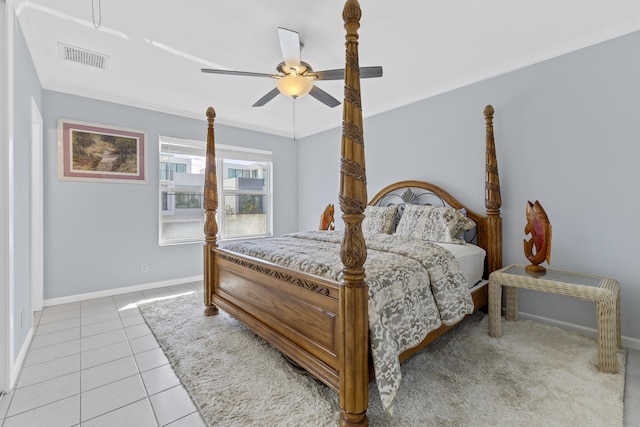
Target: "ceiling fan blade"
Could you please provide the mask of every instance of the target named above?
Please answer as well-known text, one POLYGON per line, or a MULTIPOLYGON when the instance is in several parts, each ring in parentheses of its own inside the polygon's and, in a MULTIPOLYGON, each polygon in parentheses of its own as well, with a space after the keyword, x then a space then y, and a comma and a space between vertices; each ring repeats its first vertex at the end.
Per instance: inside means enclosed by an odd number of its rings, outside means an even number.
POLYGON ((300 43, 299 34, 294 31, 279 27, 278 32, 282 55, 286 66, 296 68, 300 66, 301 57, 300 52, 300 43))
POLYGON ((344 80, 345 69, 335 69, 333 70, 328 70, 313 72, 313 74, 317 76, 317 80, 344 80))
POLYGON ((310 95, 326 105, 332 108, 340 105, 340 102, 335 98, 325 91, 321 89, 316 86, 314 86, 308 94, 310 95))
POLYGON ((383 70, 382 66, 371 66, 369 67, 361 67, 360 70, 360 78, 371 78, 382 77, 383 75, 383 70))
POLYGON ((260 107, 264 105, 275 97, 280 93, 277 87, 272 90, 266 94, 252 105, 252 107, 260 107))
POLYGON ((220 74, 233 75, 243 76, 262 77, 275 77, 271 74, 251 72, 229 70, 213 69, 202 68, 201 71, 204 73, 220 74))
MULTIPOLYGON (((332 70, 328 70, 313 72, 317 77, 317 80, 343 80, 345 71, 344 69, 336 69, 332 70)), ((367 78, 382 77, 383 73, 383 70, 381 66, 373 66, 369 67, 360 67, 360 78, 367 78)))

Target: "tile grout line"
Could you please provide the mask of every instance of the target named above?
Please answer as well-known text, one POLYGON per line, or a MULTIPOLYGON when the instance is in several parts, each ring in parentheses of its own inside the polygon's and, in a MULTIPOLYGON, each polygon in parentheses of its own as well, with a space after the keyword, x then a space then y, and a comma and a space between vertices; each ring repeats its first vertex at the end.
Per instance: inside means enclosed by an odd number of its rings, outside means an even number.
MULTIPOLYGON (((82 355, 83 351, 82 346, 82 334, 83 320, 82 322, 83 309, 82 302, 80 305, 80 354, 79 361, 80 365, 79 378, 79 409, 78 426, 81 426, 83 422, 82 417, 82 396, 83 392, 82 387, 82 355)), ((114 307, 118 315, 123 331, 125 335, 127 344, 130 350, 131 350, 128 337, 120 316, 115 299, 111 295, 110 300, 114 307)), ((85 421, 99 417, 119 409, 121 408, 116 408, 104 413, 96 416, 86 420, 85 421)), ((109 384, 112 384, 120 380, 116 380, 106 384, 102 384, 102 385, 90 390, 94 390, 109 384)), ((99 348, 106 347, 111 344, 106 345, 90 349, 93 350, 99 348)), ((124 379, 129 378, 135 376, 132 375, 124 379)), ((84 307, 85 310, 88 310, 88 307, 84 307)), ((113 331, 108 331, 104 333, 112 332, 113 331)), ((128 404, 134 403, 133 401, 128 404)), ((94 336, 100 334, 95 334, 94 336)))
POLYGON ((79 394, 78 398, 77 421, 77 427, 82 425, 82 368, 82 356, 83 348, 82 331, 83 321, 82 323, 83 307, 80 301, 79 308, 79 344, 78 348, 79 352, 79 356, 78 360, 79 364, 78 385, 78 390, 79 394))
MULTIPOLYGON (((149 393, 146 385, 142 377, 142 373, 141 371, 133 349, 123 321, 122 322, 122 317, 118 311, 119 318, 122 324, 125 334, 127 337, 127 343, 135 364, 138 375, 144 389, 146 396, 146 400, 148 400, 153 416, 157 426, 160 426, 159 420, 158 420, 156 412, 153 407, 149 393)), ((140 313, 139 307, 138 305, 138 301, 136 301, 136 310, 140 313)))
MULTIPOLYGON (((187 396, 193 405, 195 409, 195 411, 170 422, 169 424, 172 424, 178 421, 194 414, 195 412, 204 424, 204 419, 197 406, 193 400, 192 396, 187 392, 187 396)), ((186 391, 186 388, 183 383, 181 378, 175 374, 175 371, 168 358, 167 357, 169 367, 174 373, 178 379, 178 384, 164 391, 170 390, 174 388, 179 387, 186 391)), ((159 348, 164 354, 164 350, 158 341, 153 331, 142 314, 138 306, 138 310, 144 321, 144 323, 151 331, 151 335, 158 344, 159 348)), ((173 289, 167 288, 170 293, 174 293, 173 289)), ((158 423, 158 427, 160 424, 156 416, 156 420, 158 423)), ((163 393, 163 391, 156 393, 157 394, 163 393)), ((156 415, 154 409, 154 418, 156 415)), ((145 388, 146 391, 146 385, 145 388)))
MULTIPOLYGON (((135 357, 135 352, 131 346, 130 339, 126 331, 126 327, 119 312, 118 306, 114 298, 113 302, 115 306, 122 329, 126 337, 126 340, 120 342, 126 342, 136 368, 136 373, 125 378, 138 377, 145 391, 145 397, 141 399, 131 402, 102 414, 100 414, 90 419, 85 420, 85 422, 118 410, 130 405, 144 400, 148 401, 157 426, 160 426, 157 416, 150 400, 150 395, 142 377, 142 374, 136 358, 135 357)), ((112 384, 123 379, 121 379, 99 386, 101 387, 105 385, 112 384)), ((80 423, 82 423, 82 418, 80 413, 80 423)), ((118 359, 119 360, 130 356, 125 356, 125 357, 118 359)), ((136 303, 136 310, 137 308, 137 301, 136 303)), ((82 396, 82 389, 80 394, 82 396)), ((95 389, 100 387, 96 387, 95 389)))
MULTIPOLYGON (((114 304, 114 308, 117 310, 118 318, 122 330, 123 330, 125 339, 117 342, 118 343, 124 343, 125 341, 136 366, 136 373, 126 378, 137 376, 142 383, 145 391, 145 397, 129 403, 119 408, 116 408, 103 414, 90 418, 94 419, 98 417, 117 410, 129 405, 145 400, 149 403, 156 425, 160 425, 156 412, 151 404, 150 400, 151 396, 143 379, 139 364, 135 356, 131 341, 127 332, 127 328, 136 326, 137 324, 126 326, 124 318, 128 316, 122 316, 118 304, 112 296, 110 302, 114 304)), ((75 425, 79 427, 82 423, 82 366, 83 340, 82 333, 86 326, 82 320, 84 315, 90 315, 87 313, 91 312, 91 306, 86 307, 81 304, 77 309, 80 315, 80 324, 78 328, 80 333, 78 345, 78 364, 77 368, 78 376, 78 391, 77 395, 79 400, 78 411, 78 424, 75 425)), ((9 403, 7 405, 7 409, 0 420, 0 427, 6 423, 6 415, 11 405, 15 393, 10 393, 4 396, 4 399, 9 399, 9 403)), ((20 414, 28 413, 30 411, 76 396, 76 394, 41 405, 36 408, 32 408, 26 411, 20 412, 20 414)), ((43 318, 42 314, 35 319, 34 320, 34 325, 37 335, 37 330, 40 325, 49 325, 55 322, 48 322, 42 323, 41 321, 43 318)), ((29 366, 35 366, 43 363, 57 360, 66 357, 73 356, 77 353, 74 353, 66 356, 54 357, 53 359, 35 363, 29 366)), ((71 327, 42 334, 42 336, 74 328, 76 327, 71 325, 71 327)), ((91 351, 96 350, 116 343, 111 343, 92 348, 91 351)), ((58 378, 68 374, 64 374, 42 381, 47 381, 58 378)), ((54 344, 49 344, 33 350, 43 349, 54 344)), ((185 415, 182 417, 172 421, 173 422, 191 415, 192 413, 185 415)), ((154 350, 154 348, 139 352, 140 354, 154 350)), ((142 316, 138 308, 136 307, 137 313, 131 316, 139 315, 142 316)), ((98 335, 102 333, 107 333, 112 331, 106 331, 104 332, 96 333, 90 336, 98 335)), ((156 337, 151 334, 150 336, 154 339, 157 345, 156 337)), ((145 321, 138 324, 148 326, 145 321)), ((181 381, 180 384, 174 387, 182 386, 181 381)), ((109 362, 106 362, 96 365, 97 366, 109 362)), ((101 322, 95 322, 91 324, 96 324, 101 322)), ((75 340, 64 341, 67 342, 71 342, 75 340)), ((29 385, 34 385, 41 381, 35 383, 29 385)), ((74 310, 77 308, 72 308, 70 309, 74 310)), ((103 311, 108 313, 108 310, 103 311)), ((105 322, 110 320, 104 320, 105 322)))
MULTIPOLYGON (((73 396, 70 396, 35 407, 25 411, 21 412, 15 414, 10 417, 7 417, 7 413, 8 414, 15 395, 15 391, 18 389, 17 384, 19 384, 25 366, 23 365, 20 370, 19 374, 16 380, 16 385, 11 393, 11 397, 7 406, 7 410, 3 417, 1 426, 4 426, 8 418, 11 418, 15 416, 18 416, 43 407, 53 403, 59 402, 73 396)), ((39 316, 37 322, 34 322, 34 337, 37 332, 42 316, 39 316)), ((26 387, 37 384, 44 381, 38 381, 38 382, 22 387, 26 387)), ((50 379, 55 379, 70 374, 65 374, 55 377, 50 379)), ((27 356, 31 349, 31 342, 27 351, 27 356)), ((78 395, 80 394, 78 391, 78 395)))

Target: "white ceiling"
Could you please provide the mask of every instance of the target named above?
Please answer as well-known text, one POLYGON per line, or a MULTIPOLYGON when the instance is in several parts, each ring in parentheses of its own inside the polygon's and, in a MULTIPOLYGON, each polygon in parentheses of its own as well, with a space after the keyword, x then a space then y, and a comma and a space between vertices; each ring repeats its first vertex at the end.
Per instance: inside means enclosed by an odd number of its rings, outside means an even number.
MULTIPOLYGON (((208 106, 216 108, 217 122, 297 138, 340 126, 342 115, 341 106, 331 109, 308 95, 295 101, 280 95, 263 107, 251 108, 252 104, 275 86, 275 79, 206 74, 200 72, 201 68, 218 68, 274 74, 281 57, 277 26, 299 31, 303 47, 301 57, 317 71, 344 67, 344 33, 342 18, 343 0, 234 0, 188 0, 174 1, 152 0, 119 1, 103 0, 93 0, 15 0, 16 10, 42 86, 47 89, 202 119, 208 106), (61 60, 58 49, 58 42, 109 55, 107 70, 61 60)), ((388 1, 361 0, 360 66, 383 65, 384 77, 362 80, 363 113, 367 117, 484 79, 640 29, 640 0, 483 0, 424 0, 388 1)), ((317 85, 341 101, 342 81, 318 81, 317 85)))

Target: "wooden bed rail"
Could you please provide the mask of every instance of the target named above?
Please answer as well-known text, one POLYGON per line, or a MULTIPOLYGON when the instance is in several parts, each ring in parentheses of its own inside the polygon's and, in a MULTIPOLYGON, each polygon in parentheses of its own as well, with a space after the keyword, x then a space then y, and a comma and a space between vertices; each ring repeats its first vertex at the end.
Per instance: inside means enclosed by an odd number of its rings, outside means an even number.
POLYGON ((364 218, 363 213, 368 201, 367 197, 365 163, 358 49, 358 30, 360 25, 361 9, 357 0, 347 0, 343 10, 344 27, 346 31, 346 40, 345 77, 340 169, 340 189, 339 200, 345 226, 345 230, 341 248, 341 258, 344 265, 339 297, 340 305, 340 388, 341 426, 368 425, 367 417, 369 372, 368 365, 368 287, 365 282, 365 264, 367 252, 361 225, 364 218))

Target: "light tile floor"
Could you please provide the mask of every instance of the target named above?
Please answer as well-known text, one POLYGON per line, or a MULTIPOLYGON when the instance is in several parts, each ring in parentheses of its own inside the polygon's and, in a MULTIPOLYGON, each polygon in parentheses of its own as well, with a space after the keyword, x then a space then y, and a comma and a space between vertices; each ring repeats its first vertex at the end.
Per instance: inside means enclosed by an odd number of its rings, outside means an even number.
MULTIPOLYGON (((155 427, 161 426, 182 427, 200 427, 205 425, 195 406, 175 375, 161 349, 141 315, 136 304, 140 300, 176 295, 202 288, 202 281, 189 284, 48 307, 35 315, 35 333, 16 387, 13 392, 0 398, 0 427, 110 426, 155 427)), ((624 427, 640 427, 640 350, 629 350, 627 359, 624 418, 624 427)))
POLYGON ((205 426, 195 406, 171 368, 164 354, 140 313, 136 303, 141 300, 180 294, 202 288, 202 281, 189 284, 47 307, 34 317, 35 333, 14 391, 0 399, 0 427, 73 426, 127 426, 144 427, 149 426, 194 427, 205 426))

